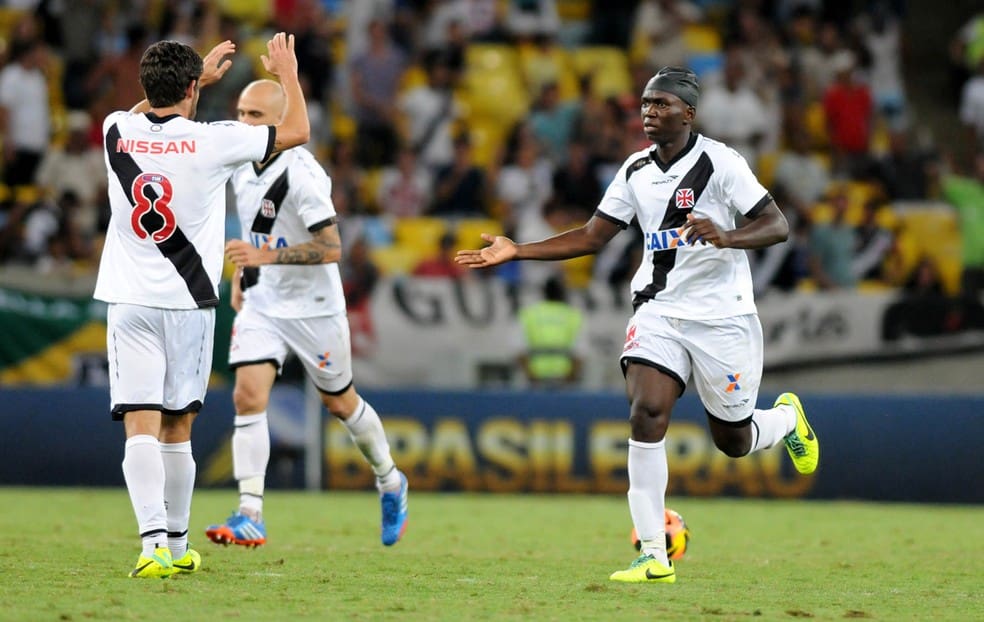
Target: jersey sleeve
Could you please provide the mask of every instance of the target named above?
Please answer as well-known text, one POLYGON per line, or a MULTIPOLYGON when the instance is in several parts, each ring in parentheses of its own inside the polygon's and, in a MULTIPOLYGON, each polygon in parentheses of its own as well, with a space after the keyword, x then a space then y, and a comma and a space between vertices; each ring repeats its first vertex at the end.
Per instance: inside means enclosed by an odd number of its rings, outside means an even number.
POLYGON ((772 198, 768 191, 758 180, 743 157, 735 151, 728 148, 722 157, 720 174, 717 178, 718 186, 723 202, 733 209, 745 216, 753 216, 770 202, 772 198))
POLYGON ((331 179, 317 163, 309 162, 307 166, 303 168, 303 174, 298 174, 297 194, 297 206, 298 212, 304 224, 310 231, 314 231, 326 225, 333 224, 336 214, 331 197, 331 179))
POLYGON ((623 164, 608 187, 597 208, 596 215, 614 223, 623 229, 628 227, 636 213, 636 201, 634 193, 628 182, 628 172, 632 158, 623 164))
POLYGON ((246 162, 258 162, 267 159, 272 151, 275 134, 275 127, 266 125, 252 126, 238 122, 227 121, 209 123, 213 138, 211 147, 217 160, 225 164, 238 164, 246 162))

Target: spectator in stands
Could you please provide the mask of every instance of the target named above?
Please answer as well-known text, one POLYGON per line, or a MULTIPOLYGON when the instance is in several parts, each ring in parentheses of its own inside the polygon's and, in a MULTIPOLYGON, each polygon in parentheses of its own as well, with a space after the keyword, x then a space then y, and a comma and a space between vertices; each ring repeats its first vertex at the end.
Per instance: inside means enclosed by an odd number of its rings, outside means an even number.
POLYGON ((801 44, 798 54, 801 67, 801 76, 804 81, 807 101, 821 100, 828 89, 834 82, 840 66, 843 65, 844 53, 848 51, 843 45, 840 29, 835 22, 824 21, 818 27, 814 19, 808 19, 802 22, 812 30, 805 33, 807 40, 801 44))
POLYGON ((582 378, 583 318, 581 311, 568 302, 567 289, 562 277, 557 275, 548 279, 542 286, 543 300, 520 308, 518 315, 522 336, 521 353, 517 358, 531 387, 545 389, 555 389, 576 384, 582 378))
POLYGON ((856 244, 852 256, 852 271, 858 280, 887 281, 884 266, 885 262, 892 250, 894 244, 893 233, 881 225, 879 221, 879 214, 882 209, 889 209, 883 196, 874 196, 866 201, 863 208, 862 219, 855 229, 856 244))
MULTIPOLYGON (((234 53, 228 57, 232 64, 222 80, 201 91, 196 119, 203 121, 212 121, 236 118, 235 104, 242 89, 256 77, 254 68, 256 59, 249 57, 244 50, 245 46, 240 43, 234 53)), ((228 40, 239 43, 243 38, 243 31, 237 22, 228 17, 221 17, 219 24, 218 40, 228 40)), ((309 110, 309 121, 312 105, 312 99, 305 93, 306 100, 309 110)), ((295 50, 299 49, 295 42, 295 50)))
POLYGON ((438 251, 436 255, 424 259, 417 264, 411 273, 415 276, 457 279, 464 275, 465 269, 454 262, 455 247, 456 239, 454 233, 449 231, 444 233, 440 238, 438 251))
POLYGON ((425 54, 423 63, 427 78, 426 83, 408 90, 398 97, 397 107, 401 114, 398 123, 403 139, 419 156, 419 161, 433 173, 443 167, 450 165, 454 154, 453 139, 453 124, 461 112, 453 97, 450 67, 442 52, 432 51, 425 54))
POLYGON ((698 122, 701 129, 708 137, 728 144, 742 155, 753 168, 757 165, 759 147, 766 130, 766 116, 762 113, 766 103, 747 85, 740 49, 734 47, 728 50, 725 59, 723 83, 709 85, 702 96, 701 114, 698 122))
POLYGON ((984 152, 977 154, 974 160, 973 176, 948 175, 943 178, 941 184, 944 198, 955 207, 958 213, 962 243, 962 260, 963 270, 961 280, 962 294, 967 298, 979 301, 984 290, 984 152))
POLYGON ((569 145, 566 163, 554 171, 552 182, 552 194, 563 204, 589 215, 595 210, 602 195, 602 188, 593 165, 588 145, 578 140, 574 140, 569 145))
POLYGON ((889 199, 894 201, 905 200, 920 200, 928 198, 932 168, 936 165, 935 155, 924 150, 912 147, 910 139, 910 132, 906 129, 894 129, 889 134, 888 152, 873 161, 872 176, 884 187, 889 199))
POLYGON ((0 133, 3 137, 3 180, 8 186, 29 185, 33 183, 36 171, 50 140, 51 130, 49 93, 44 69, 48 61, 46 49, 42 41, 37 38, 14 40, 11 46, 9 63, 0 70, 0 133))
POLYGON ((560 27, 560 21, 555 0, 507 0, 503 3, 507 5, 505 23, 507 29, 514 39, 527 39, 536 35, 541 34, 556 36, 560 27))
POLYGON ((526 124, 521 123, 514 128, 504 165, 498 173, 496 184, 496 197, 502 210, 501 219, 506 229, 516 232, 517 236, 528 240, 532 231, 542 229, 542 209, 552 195, 553 168, 549 160, 541 156, 540 145, 526 124))
POLYGON ((397 156, 395 165, 384 167, 381 173, 376 199, 381 213, 398 218, 421 216, 430 204, 433 196, 433 179, 429 169, 419 165, 415 151, 411 147, 403 146, 397 156))
POLYGON ((542 146, 548 159, 557 167, 566 161, 568 146, 575 129, 580 107, 576 100, 564 102, 560 98, 559 85, 555 82, 546 82, 541 87, 528 118, 531 131, 542 146))
POLYGON ((397 139, 395 126, 397 94, 400 82, 407 65, 407 57, 392 41, 385 21, 374 18, 368 26, 369 44, 364 54, 354 57, 350 66, 351 89, 354 106, 354 116, 357 124, 356 139, 356 160, 361 166, 372 168, 391 163, 397 147, 397 139))
POLYGON ((663 66, 682 66, 686 64, 689 51, 684 36, 684 30, 687 25, 699 22, 702 17, 702 11, 697 5, 686 0, 643 0, 638 4, 633 21, 633 30, 631 34, 633 49, 644 49, 645 53, 642 59, 650 72, 663 66))
POLYGON ((976 71, 969 80, 965 82, 961 91, 959 106, 959 117, 966 130, 972 154, 984 151, 984 57, 979 61, 976 71))
POLYGON ((349 245, 349 249, 345 259, 340 265, 343 288, 351 334, 353 356, 365 355, 372 350, 375 342, 375 333, 370 306, 372 294, 380 278, 380 271, 371 258, 369 245, 363 237, 356 237, 349 245))
POLYGON ((833 214, 830 222, 813 225, 809 240, 810 256, 810 273, 818 288, 822 290, 852 288, 857 284, 857 277, 852 267, 854 252, 856 245, 854 228, 847 222, 846 217, 849 204, 848 197, 845 191, 839 189, 831 196, 830 201, 833 214))
POLYGON ((888 121, 889 125, 897 129, 905 122, 906 100, 901 68, 903 39, 901 20, 888 6, 886 0, 880 0, 874 4, 866 18, 860 21, 861 37, 865 50, 870 57, 870 65, 868 69, 868 79, 877 110, 888 121))
POLYGON ((978 12, 968 19, 951 40, 950 49, 951 71, 953 75, 953 83, 959 89, 969 76, 973 74, 984 60, 984 12, 978 12))
POLYGON ((801 213, 805 213, 822 197, 830 183, 830 176, 825 165, 819 156, 810 150, 810 138, 805 129, 800 125, 792 122, 789 132, 789 148, 781 152, 777 160, 774 178, 774 189, 782 191, 801 213))
POLYGON ((779 186, 773 191, 773 196, 789 223, 790 235, 787 240, 765 248, 748 251, 755 298, 766 295, 772 289, 788 292, 794 290, 804 278, 809 277, 809 240, 810 224, 805 211, 799 209, 784 187, 779 186))
POLYGON ((428 212, 431 216, 484 216, 488 214, 488 183, 485 171, 474 163, 471 140, 467 133, 462 133, 454 139, 454 157, 451 164, 440 169, 435 176, 434 200, 428 212))
POLYGON ((834 171, 840 175, 853 176, 863 171, 867 163, 872 127, 873 104, 871 94, 867 86, 856 78, 856 61, 853 53, 849 51, 839 52, 833 65, 836 71, 835 80, 824 93, 823 104, 834 161, 834 171))
POLYGON ((66 122, 68 134, 64 147, 52 146, 45 154, 38 169, 35 182, 45 196, 53 200, 69 191, 77 198, 77 206, 72 212, 73 225, 84 239, 91 241, 97 233, 99 213, 106 193, 106 172, 103 150, 89 143, 88 136, 92 122, 91 118, 85 111, 72 111, 67 116, 66 122))
POLYGON ((339 138, 332 143, 327 170, 332 180, 332 200, 339 212, 351 215, 363 215, 369 212, 369 208, 363 200, 362 190, 365 176, 364 170, 355 159, 355 150, 352 140, 339 138))
POLYGON ((124 50, 116 54, 104 56, 87 77, 87 88, 91 98, 98 109, 108 111, 129 110, 133 103, 142 100, 144 96, 138 81, 133 78, 139 74, 140 60, 146 47, 149 35, 146 27, 140 24, 134 24, 126 28, 126 46, 124 50))

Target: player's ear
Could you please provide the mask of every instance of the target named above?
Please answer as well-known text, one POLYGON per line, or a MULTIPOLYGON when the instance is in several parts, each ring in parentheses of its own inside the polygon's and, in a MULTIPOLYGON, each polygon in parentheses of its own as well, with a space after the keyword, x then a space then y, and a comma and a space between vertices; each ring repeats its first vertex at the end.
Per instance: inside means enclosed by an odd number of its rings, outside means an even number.
POLYGON ((695 107, 691 106, 687 106, 685 113, 685 120, 686 124, 693 124, 696 115, 696 111, 695 107))
POLYGON ((190 81, 190 82, 186 88, 185 97, 189 99, 193 98, 198 91, 200 87, 199 80, 195 79, 190 81))

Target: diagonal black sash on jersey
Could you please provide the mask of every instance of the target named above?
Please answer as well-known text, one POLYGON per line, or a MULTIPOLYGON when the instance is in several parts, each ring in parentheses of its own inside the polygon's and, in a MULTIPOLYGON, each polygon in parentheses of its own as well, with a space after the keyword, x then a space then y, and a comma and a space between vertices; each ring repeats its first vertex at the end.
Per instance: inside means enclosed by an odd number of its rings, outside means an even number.
MULTIPOLYGON (((202 259, 194 245, 190 242, 179 227, 175 227, 174 231, 167 239, 155 243, 159 250, 173 265, 186 284, 189 292, 199 308, 216 307, 219 301, 218 296, 202 263, 202 259)), ((120 182, 123 192, 132 207, 137 207, 131 191, 134 180, 144 172, 128 153, 116 151, 115 147, 121 136, 118 127, 115 123, 107 130, 105 146, 110 166, 120 182)), ((159 229, 161 218, 159 214, 151 210, 140 219, 148 231, 159 229)), ((151 194, 155 192, 151 187, 146 186, 145 191, 151 194)), ((148 196, 152 200, 156 200, 157 196, 148 196)))
MULTIPOLYGON (((674 248, 653 253, 653 266, 652 279, 646 287, 636 292, 633 301, 633 306, 636 310, 643 303, 654 298, 656 294, 666 288, 668 273, 675 265, 678 249, 674 248)), ((697 202, 706 188, 714 169, 709 156, 704 152, 679 183, 677 189, 689 189, 693 191, 693 204, 697 202)), ((677 194, 676 190, 672 194, 658 230, 664 230, 684 226, 687 221, 687 216, 693 208, 677 208, 677 194)))
MULTIPOLYGON (((251 226, 250 233, 269 235, 272 229, 289 187, 287 168, 273 183, 264 195, 263 200, 251 226), (264 206, 268 201, 272 206, 272 215, 264 215, 264 206)), ((259 278, 259 267, 247 267, 243 269, 240 285, 243 290, 255 285, 259 278)))

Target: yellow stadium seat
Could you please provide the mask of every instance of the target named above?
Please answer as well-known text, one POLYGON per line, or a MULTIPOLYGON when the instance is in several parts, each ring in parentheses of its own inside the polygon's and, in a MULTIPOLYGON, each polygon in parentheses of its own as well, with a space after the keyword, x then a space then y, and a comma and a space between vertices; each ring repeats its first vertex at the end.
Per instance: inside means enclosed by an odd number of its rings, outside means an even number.
POLYGON ((479 118, 469 122, 466 128, 471 139, 473 159, 478 166, 487 167, 495 162, 504 143, 508 125, 487 121, 479 118))
POLYGON ((415 250, 420 257, 432 256, 438 252, 440 239, 449 230, 446 221, 440 218, 428 217, 416 217, 412 218, 400 218, 395 220, 393 224, 393 232, 395 244, 399 246, 415 250))
POLYGON ((480 74, 504 73, 518 74, 520 65, 516 48, 512 46, 503 44, 472 43, 465 48, 465 64, 466 72, 476 72, 480 74))
POLYGON ((780 153, 775 151, 760 153, 757 163, 757 176, 760 183, 767 188, 771 188, 773 183, 780 153))
POLYGON ((688 50, 693 53, 708 53, 719 52, 723 49, 721 34, 712 26, 704 24, 689 24, 683 27, 683 39, 688 50))
POLYGON ((527 114, 529 107, 529 98, 524 85, 518 75, 504 74, 494 74, 484 77, 473 74, 466 74, 459 93, 465 116, 469 119, 481 118, 495 121, 510 127, 513 123, 527 114))
POLYGON ((491 235, 502 235, 503 231, 502 225, 499 221, 492 219, 483 219, 475 218, 473 219, 463 219, 458 222, 456 228, 456 244, 457 248, 477 249, 483 247, 487 244, 481 237, 482 232, 491 235))
POLYGON ((558 46, 554 46, 546 50, 534 45, 524 45, 519 48, 519 58, 522 75, 531 98, 535 98, 544 84, 555 83, 558 87, 560 99, 566 101, 576 98, 579 94, 578 80, 569 56, 564 49, 558 46))
POLYGON ((418 249, 395 244, 393 245, 373 248, 369 252, 373 262, 384 276, 402 275, 411 273, 423 257, 418 249))
POLYGON ((948 295, 955 295, 959 294, 961 287, 961 280, 963 268, 961 249, 959 245, 954 246, 944 247, 936 250, 932 256, 937 265, 944 290, 948 295))
POLYGON ((574 50, 572 57, 572 62, 577 75, 582 76, 588 75, 592 77, 592 89, 597 96, 604 97, 631 94, 633 90, 632 80, 627 55, 622 49, 612 46, 584 46, 574 50))
POLYGON ((826 147, 829 143, 829 139, 825 113, 822 104, 817 101, 808 105, 804 111, 803 122, 806 130, 814 147, 826 147))
POLYGON ((361 177, 359 188, 359 194, 361 202, 367 206, 369 212, 375 214, 385 210, 385 206, 379 205, 377 198, 382 175, 382 167, 367 169, 361 177))
POLYGON ((427 84, 427 74, 423 67, 419 64, 413 64, 407 68, 401 76, 398 88, 398 93, 401 94, 411 89, 422 86, 427 84))

